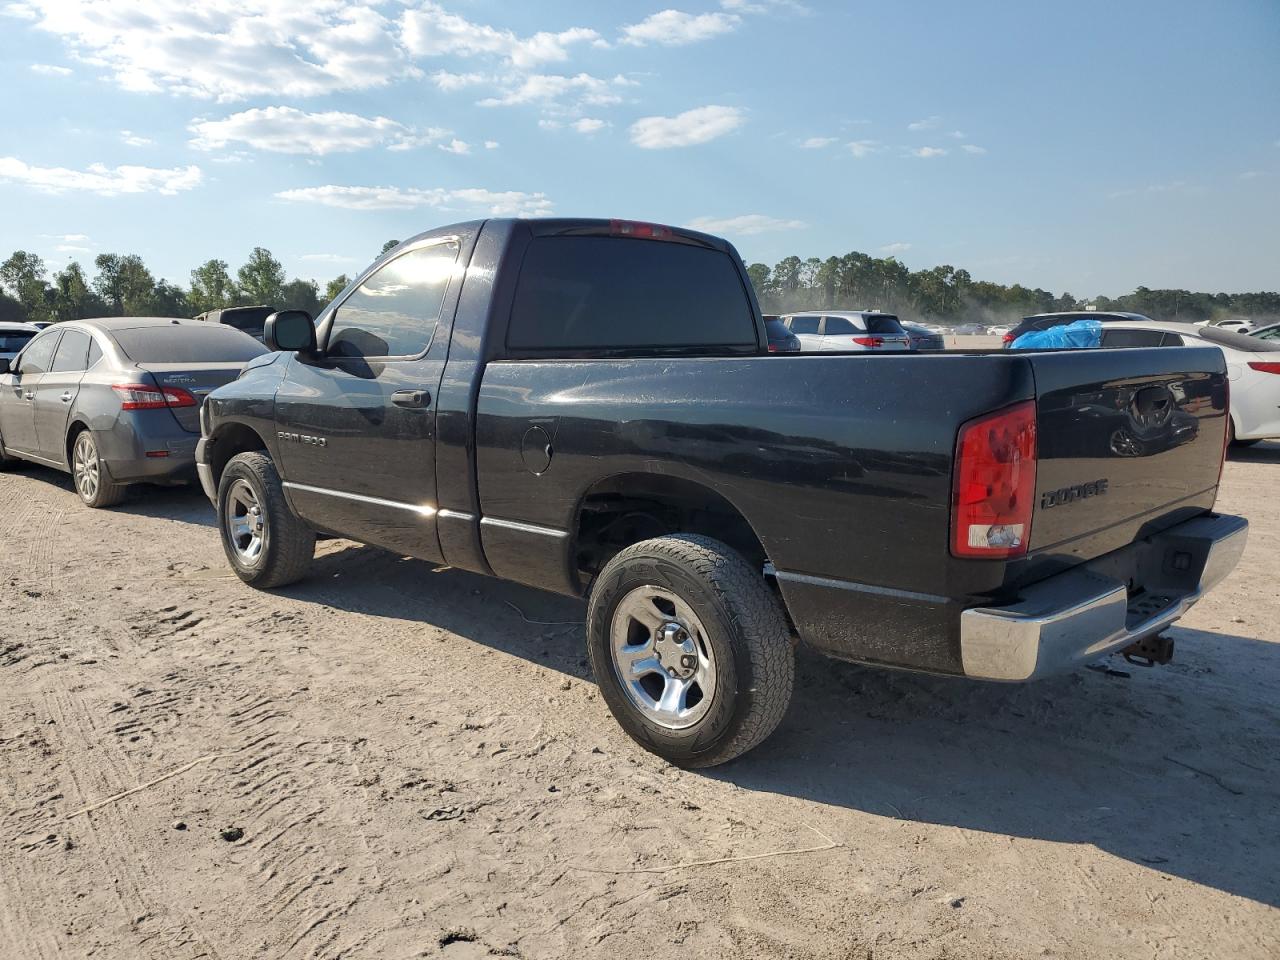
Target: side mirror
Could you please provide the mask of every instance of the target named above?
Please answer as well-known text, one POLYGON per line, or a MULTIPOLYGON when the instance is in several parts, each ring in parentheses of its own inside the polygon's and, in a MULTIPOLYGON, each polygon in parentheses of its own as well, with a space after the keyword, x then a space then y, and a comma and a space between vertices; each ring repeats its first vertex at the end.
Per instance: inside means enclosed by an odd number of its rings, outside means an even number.
POLYGON ((313 320, 309 313, 303 310, 282 310, 274 313, 267 317, 264 324, 263 341, 267 348, 274 351, 296 352, 303 355, 314 354, 317 350, 316 332, 313 320))
POLYGON ((0 375, 8 374, 11 370, 11 358, 0 358, 0 375))

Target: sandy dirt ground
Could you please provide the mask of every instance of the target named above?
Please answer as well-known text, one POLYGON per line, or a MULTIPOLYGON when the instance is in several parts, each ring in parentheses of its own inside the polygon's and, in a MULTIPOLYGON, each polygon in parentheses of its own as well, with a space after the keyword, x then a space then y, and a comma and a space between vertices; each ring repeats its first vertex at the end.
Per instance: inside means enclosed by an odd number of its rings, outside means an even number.
POLYGON ((894 673, 802 657, 793 707, 776 735, 740 762, 708 772, 683 772, 637 750, 614 725, 588 676, 578 603, 338 541, 323 544, 310 580, 275 594, 256 592, 228 575, 207 504, 196 490, 145 490, 110 512, 82 509, 62 474, 32 467, 0 479, 0 958, 788 957, 793 958, 1277 958, 1280 941, 1280 443, 1240 453, 1227 467, 1219 507, 1251 517, 1252 535, 1242 566, 1175 629, 1179 657, 1170 668, 1089 670, 1030 686, 1001 686, 894 673))

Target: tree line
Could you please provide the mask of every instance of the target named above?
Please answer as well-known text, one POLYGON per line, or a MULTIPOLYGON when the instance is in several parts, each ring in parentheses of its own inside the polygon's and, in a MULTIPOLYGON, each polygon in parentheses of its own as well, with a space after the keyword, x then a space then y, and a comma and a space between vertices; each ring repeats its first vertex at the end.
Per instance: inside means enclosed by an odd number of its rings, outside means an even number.
POLYGON ((898 314, 902 318, 953 324, 965 322, 1010 323, 1030 314, 1080 309, 1092 303, 1100 310, 1135 312, 1166 321, 1201 322, 1238 317, 1255 321, 1280 319, 1280 292, 1210 293, 1140 287, 1118 299, 1102 296, 1080 299, 1067 292, 1057 295, 1044 289, 974 280, 968 271, 948 265, 912 271, 894 257, 876 258, 858 251, 820 259, 788 256, 771 268, 764 263, 751 263, 747 270, 765 314, 817 309, 877 309, 898 314))
MULTIPOLYGON (((747 271, 765 313, 815 309, 880 309, 907 318, 951 324, 965 322, 1008 323, 1028 314, 1076 309, 1092 304, 1102 310, 1132 311, 1163 320, 1210 321, 1236 317, 1257 321, 1280 320, 1280 292, 1210 293, 1140 287, 1125 296, 1081 299, 1069 294, 973 279, 968 271, 947 265, 912 271, 894 257, 875 258, 858 251, 825 259, 788 256, 771 268, 764 263, 750 263, 747 271)), ((0 265, 0 320, 56 322, 95 316, 192 316, 214 308, 255 304, 306 310, 314 316, 350 282, 345 273, 327 282, 322 290, 316 279, 288 278, 282 264, 264 247, 255 247, 244 264, 233 272, 225 260, 210 259, 191 271, 186 288, 154 276, 138 255, 106 253, 94 257, 92 279, 76 261, 51 275, 40 256, 17 250, 0 265)), ((381 246, 383 254, 399 242, 391 239, 381 246)))
MULTIPOLYGON (((154 276, 139 255, 106 253, 94 257, 92 278, 74 261, 51 275, 41 257, 27 251, 17 250, 0 265, 0 321, 55 322, 101 316, 193 316, 212 309, 241 305, 270 305, 278 308, 305 309, 314 316, 350 282, 345 273, 327 282, 322 291, 316 279, 288 278, 282 264, 264 247, 255 247, 244 264, 233 272, 226 261, 212 258, 191 271, 187 288, 154 276)), ((382 253, 397 245, 397 240, 389 240, 382 246, 382 253)))

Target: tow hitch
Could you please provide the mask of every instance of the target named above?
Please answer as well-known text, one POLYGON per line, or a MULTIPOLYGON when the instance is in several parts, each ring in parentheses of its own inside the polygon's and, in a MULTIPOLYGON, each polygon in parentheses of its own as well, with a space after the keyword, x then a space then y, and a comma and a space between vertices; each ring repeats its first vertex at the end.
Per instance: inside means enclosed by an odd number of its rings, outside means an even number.
POLYGON ((1166 665, 1172 661, 1174 653, 1174 640, 1168 636, 1157 635, 1144 638, 1132 644, 1121 651, 1124 658, 1130 664, 1149 668, 1158 665, 1166 665))

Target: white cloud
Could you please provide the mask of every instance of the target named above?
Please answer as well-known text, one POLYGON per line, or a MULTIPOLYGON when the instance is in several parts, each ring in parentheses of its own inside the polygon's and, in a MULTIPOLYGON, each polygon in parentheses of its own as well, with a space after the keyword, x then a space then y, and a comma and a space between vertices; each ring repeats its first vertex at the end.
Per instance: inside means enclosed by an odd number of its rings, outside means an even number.
POLYGON ((499 148, 500 144, 498 141, 492 140, 486 140, 483 145, 486 150, 491 150, 499 148))
POLYGON ((83 191, 105 196, 156 192, 169 196, 193 188, 201 182, 202 174, 200 168, 194 165, 169 169, 130 165, 125 165, 109 168, 100 163, 91 164, 85 171, 59 167, 34 167, 14 157, 0 157, 0 180, 24 184, 45 193, 61 193, 71 191, 83 191))
POLYGON ((680 46, 702 41, 733 31, 741 22, 741 17, 731 13, 708 13, 695 15, 672 9, 667 9, 651 15, 638 23, 622 27, 622 37, 624 44, 641 45, 652 43, 668 46, 680 46))
POLYGON ((515 191, 496 192, 480 188, 468 188, 459 190, 326 185, 282 191, 274 195, 279 199, 291 202, 309 203, 354 210, 397 210, 421 208, 479 210, 493 216, 543 216, 552 213, 552 204, 543 193, 527 193, 515 191))
POLYGON ((61 235, 42 235, 42 239, 49 239, 58 241, 64 244, 88 244, 90 241, 90 236, 82 234, 65 234, 61 235))
POLYGON ((784 11, 799 15, 807 15, 812 12, 808 7, 796 0, 720 0, 720 4, 723 9, 746 14, 762 14, 777 10, 784 11))
POLYGON ((945 148, 931 147, 926 146, 916 149, 910 151, 909 155, 918 158, 929 159, 944 156, 949 152, 945 148))
POLYGON ((941 117, 935 115, 918 121, 912 122, 908 124, 907 129, 911 131, 927 131, 936 129, 940 122, 941 117))
POLYGON ((892 256, 905 252, 911 248, 912 244, 908 242, 896 241, 884 245, 880 247, 880 251, 892 256))
POLYGON ((550 105, 570 96, 575 97, 583 104, 596 106, 613 104, 621 101, 621 97, 613 90, 615 86, 629 85, 630 81, 616 76, 611 82, 585 73, 580 73, 575 76, 533 74, 525 77, 517 85, 497 96, 482 99, 478 104, 487 107, 533 104, 550 105))
POLYGON ((883 145, 878 140, 859 140, 848 142, 847 148, 854 158, 860 159, 864 158, 883 149, 883 145))
POLYGON ((254 96, 314 96, 340 91, 379 87, 415 73, 397 36, 396 25, 375 8, 375 0, 362 0, 350 5, 331 0, 309 3, 274 0, 204 0, 197 6, 178 0, 130 0, 129 4, 104 0, 23 0, 22 8, 38 28, 59 37, 79 60, 107 71, 121 88, 139 92, 166 92, 228 102, 254 96))
POLYGON ((750 236, 774 231, 801 229, 807 225, 802 221, 794 219, 786 220, 759 214, 746 214, 727 218, 699 217, 694 219, 687 224, 689 228, 709 233, 734 236, 750 236))
POLYGON ((137 134, 129 130, 122 130, 120 135, 123 143, 130 146, 140 147, 152 145, 153 141, 146 137, 137 134))
POLYGON ((1238 174, 1238 179, 1243 180, 1252 180, 1261 177, 1265 175, 1262 171, 1254 170, 1248 170, 1238 174))
POLYGON ((32 64, 29 69, 34 73, 46 76, 68 76, 72 74, 72 69, 63 66, 44 64, 32 64))
POLYGON ((331 153, 348 152, 385 145, 392 149, 405 149, 434 142, 449 132, 436 127, 418 131, 383 116, 369 118, 337 111, 309 113, 293 107, 277 106, 246 110, 219 120, 196 119, 188 128, 195 136, 190 142, 193 147, 203 150, 221 149, 231 143, 243 143, 257 149, 271 152, 320 156, 331 153))
POLYGON ((571 125, 577 132, 584 134, 589 134, 597 132, 609 125, 603 120, 596 118, 585 117, 574 121, 571 125))
POLYGON ((838 138, 834 137, 818 136, 810 137, 803 141, 800 146, 805 149, 821 149, 837 142, 838 138))
POLYGON ((452 92, 470 87, 488 84, 495 82, 495 77, 481 72, 455 73, 440 69, 431 75, 431 79, 440 90, 447 92, 452 92))
POLYGON ((975 155, 982 155, 988 152, 984 147, 972 144, 962 144, 961 149, 967 153, 975 155))
POLYGON ((741 126, 745 120, 742 111, 735 107, 708 105, 683 112, 674 117, 655 116, 638 119, 630 128, 631 143, 645 149, 661 149, 702 144, 729 133, 741 126))
POLYGON ((470 144, 454 137, 448 144, 439 144, 438 148, 443 151, 457 155, 466 155, 470 153, 471 149, 470 144))
POLYGON ((966 138, 967 134, 962 131, 958 130, 954 130, 947 134, 947 136, 953 139, 961 140, 966 138))
POLYGON ((570 46, 587 43, 598 45, 605 43, 595 30, 584 28, 571 28, 557 33, 541 32, 522 38, 511 31, 472 22, 461 16, 450 13, 434 2, 423 2, 414 9, 407 10, 401 15, 402 38, 407 49, 417 57, 446 56, 461 57, 487 55, 502 57, 518 68, 528 69, 543 64, 568 60, 570 46))

